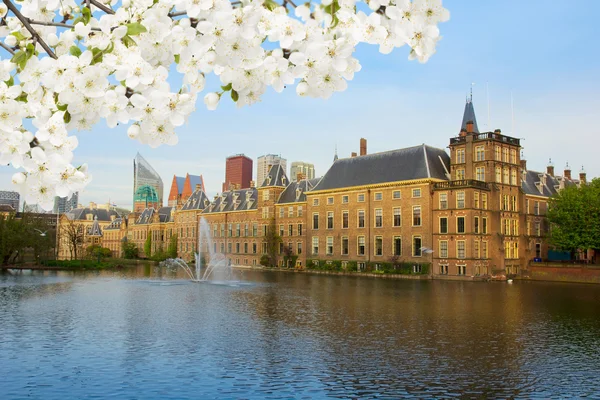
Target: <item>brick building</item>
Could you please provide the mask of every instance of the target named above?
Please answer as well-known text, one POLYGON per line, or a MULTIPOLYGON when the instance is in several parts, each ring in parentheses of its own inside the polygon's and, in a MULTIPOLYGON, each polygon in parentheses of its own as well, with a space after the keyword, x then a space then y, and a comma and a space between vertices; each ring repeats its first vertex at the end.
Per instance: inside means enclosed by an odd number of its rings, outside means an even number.
POLYGON ((244 189, 249 188, 252 180, 252 175, 253 163, 252 159, 242 154, 236 154, 238 155, 231 156, 226 159, 226 164, 225 181, 222 186, 222 191, 224 192, 233 189, 244 189))
POLYGON ((200 189, 204 190, 204 181, 202 175, 193 175, 188 174, 184 177, 173 176, 171 187, 168 199, 168 207, 181 207, 190 197, 196 190, 200 189))

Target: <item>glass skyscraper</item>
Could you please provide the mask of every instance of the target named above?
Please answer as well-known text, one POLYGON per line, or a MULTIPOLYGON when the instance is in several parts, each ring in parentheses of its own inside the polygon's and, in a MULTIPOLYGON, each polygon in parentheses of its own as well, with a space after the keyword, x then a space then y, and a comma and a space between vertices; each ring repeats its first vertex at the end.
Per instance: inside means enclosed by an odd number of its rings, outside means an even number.
POLYGON ((133 162, 134 169, 133 202, 133 212, 140 212, 146 208, 158 208, 162 207, 163 201, 163 182, 159 175, 147 161, 138 153, 133 162))

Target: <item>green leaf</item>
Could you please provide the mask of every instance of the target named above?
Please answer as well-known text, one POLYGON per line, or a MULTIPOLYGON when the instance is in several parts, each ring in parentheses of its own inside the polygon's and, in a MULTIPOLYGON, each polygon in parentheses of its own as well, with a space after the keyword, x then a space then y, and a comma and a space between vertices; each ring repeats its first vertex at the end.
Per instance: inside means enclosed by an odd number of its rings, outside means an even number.
POLYGON ((67 107, 68 107, 65 103, 64 105, 62 104, 58 104, 57 102, 57 109, 60 111, 67 111, 67 107))
POLYGON ((10 87, 14 85, 14 77, 12 76, 10 76, 9 80, 5 81, 5 84, 10 87))
POLYGON ((92 51, 93 55, 92 62, 91 60, 90 65, 93 65, 102 61, 103 57, 103 51, 97 48, 91 48, 90 50, 92 51))
POLYGON ((178 54, 174 55, 175 63, 178 64, 179 64, 180 60, 180 56, 181 55, 178 54))
POLYGON ((22 93, 21 95, 14 99, 17 101, 23 102, 27 102, 27 95, 26 93, 22 93))
POLYGON ((275 10, 276 8, 280 6, 281 5, 273 0, 265 0, 263 4, 263 6, 267 9, 271 11, 275 10))
POLYGON ((65 111, 65 115, 64 113, 63 119, 65 123, 69 123, 71 120, 71 116, 69 112, 67 111, 65 111))
POLYGON ((69 53, 74 56, 79 57, 82 53, 81 49, 79 47, 74 45, 75 46, 71 46, 69 50, 69 53))
POLYGON ((92 14, 90 9, 86 7, 85 7, 81 10, 82 14, 82 22, 86 25, 90 22, 91 16, 92 14))
POLYGON ((227 91, 232 90, 232 83, 229 83, 229 84, 225 86, 221 86, 221 87, 223 91, 227 91))
POLYGON ((234 102, 237 102, 239 98, 239 96, 238 92, 232 89, 231 93, 231 97, 234 102))
POLYGON ((122 38, 122 40, 123 44, 127 47, 136 46, 137 44, 134 39, 130 37, 132 36, 126 35, 122 38))
POLYGON ((18 65, 21 70, 25 68, 28 58, 27 52, 23 51, 24 50, 20 50, 16 52, 15 53, 11 59, 11 62, 18 65))
POLYGON ((133 23, 126 24, 127 28, 127 35, 133 36, 138 35, 141 33, 147 32, 147 30, 141 23, 137 22, 133 23))
POLYGON ((15 31, 17 32, 12 32, 11 35, 15 37, 18 41, 24 40, 25 38, 24 34, 23 36, 19 31, 15 31))

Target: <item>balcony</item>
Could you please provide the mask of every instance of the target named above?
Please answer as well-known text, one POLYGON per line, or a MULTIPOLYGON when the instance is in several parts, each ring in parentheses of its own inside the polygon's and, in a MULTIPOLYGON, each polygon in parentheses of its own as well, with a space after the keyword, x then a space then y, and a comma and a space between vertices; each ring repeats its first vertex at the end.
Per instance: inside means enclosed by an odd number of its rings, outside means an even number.
POLYGON ((455 180, 451 181, 439 182, 434 184, 434 190, 443 190, 465 188, 473 188, 490 191, 489 185, 485 182, 480 181, 476 180, 466 179, 468 180, 455 180))
MULTIPOLYGON (((473 141, 486 140, 494 140, 502 142, 511 145, 520 146, 520 139, 507 136, 503 135, 499 133, 489 132, 485 132, 487 133, 473 134, 473 141)), ((467 136, 459 136, 450 139, 450 145, 465 143, 467 140, 467 136)))

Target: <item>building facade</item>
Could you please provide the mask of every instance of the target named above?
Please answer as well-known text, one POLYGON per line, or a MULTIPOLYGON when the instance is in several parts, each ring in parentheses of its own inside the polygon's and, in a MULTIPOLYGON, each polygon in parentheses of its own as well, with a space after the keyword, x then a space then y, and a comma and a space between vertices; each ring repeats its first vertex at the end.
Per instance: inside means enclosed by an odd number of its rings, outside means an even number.
POLYGON ((75 192, 69 197, 55 197, 53 211, 56 214, 62 214, 68 212, 77 208, 78 207, 79 193, 75 192))
POLYGON ((301 173, 303 177, 310 180, 315 178, 315 171, 314 164, 303 162, 301 161, 291 162, 290 177, 292 180, 296 180, 301 173))
POLYGON ((204 181, 202 175, 194 175, 186 174, 185 177, 174 176, 172 182, 168 200, 168 207, 180 207, 187 201, 194 191, 198 189, 204 190, 204 181))
POLYGON ((222 191, 224 192, 228 190, 249 188, 252 180, 252 175, 253 163, 252 159, 242 154, 238 154, 228 157, 226 160, 225 180, 222 186, 222 191))
POLYGON ((269 154, 258 157, 257 163, 256 186, 259 187, 263 185, 267 176, 270 171, 272 166, 277 165, 281 165, 284 172, 288 171, 287 170, 287 160, 278 155, 269 154))
POLYGON ((20 195, 18 192, 14 191, 0 191, 0 205, 7 205, 12 207, 14 211, 19 211, 20 195))
POLYGON ((163 182, 160 176, 146 160, 138 153, 133 162, 133 171, 134 175, 133 190, 133 208, 134 212, 140 212, 147 208, 158 208, 162 207, 163 201, 163 182))

